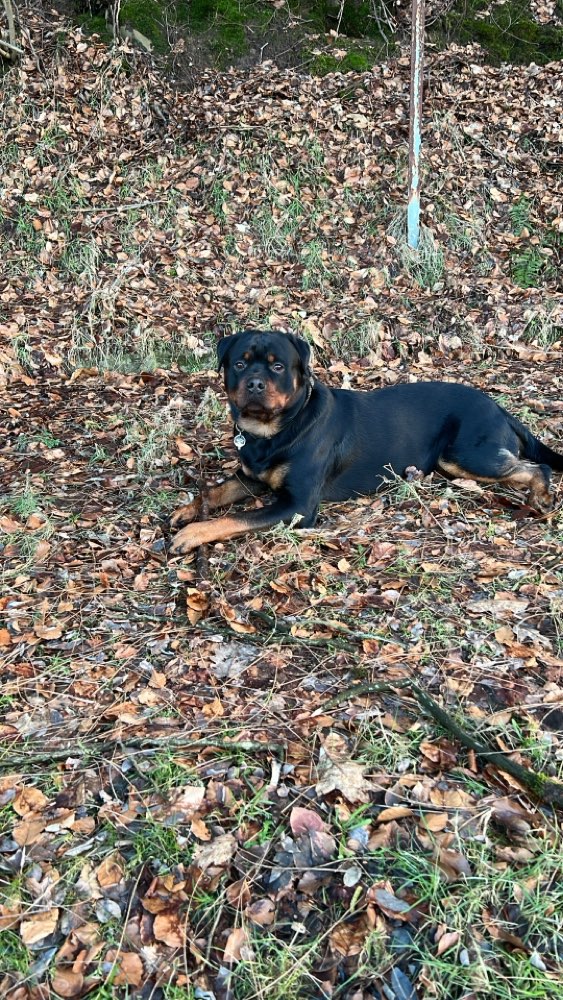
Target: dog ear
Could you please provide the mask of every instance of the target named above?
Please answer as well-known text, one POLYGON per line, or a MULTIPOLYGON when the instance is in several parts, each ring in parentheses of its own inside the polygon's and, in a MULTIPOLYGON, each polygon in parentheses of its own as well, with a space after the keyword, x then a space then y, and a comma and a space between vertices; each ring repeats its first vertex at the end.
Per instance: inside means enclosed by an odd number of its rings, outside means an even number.
POLYGON ((291 333, 286 335, 297 351, 301 360, 305 373, 310 374, 309 369, 311 357, 311 348, 307 341, 291 333))
POLYGON ((227 355, 231 348, 234 339, 233 335, 232 336, 224 337, 219 340, 216 347, 218 363, 217 370, 220 371, 226 361, 227 355))

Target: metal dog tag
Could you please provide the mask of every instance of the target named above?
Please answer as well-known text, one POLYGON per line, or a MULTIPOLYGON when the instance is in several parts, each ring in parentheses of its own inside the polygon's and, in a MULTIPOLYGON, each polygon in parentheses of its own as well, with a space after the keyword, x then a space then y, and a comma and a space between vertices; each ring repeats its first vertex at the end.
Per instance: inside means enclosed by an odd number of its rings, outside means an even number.
POLYGON ((235 447, 239 450, 243 448, 246 443, 246 439, 241 431, 237 428, 238 432, 234 439, 234 443, 235 447))

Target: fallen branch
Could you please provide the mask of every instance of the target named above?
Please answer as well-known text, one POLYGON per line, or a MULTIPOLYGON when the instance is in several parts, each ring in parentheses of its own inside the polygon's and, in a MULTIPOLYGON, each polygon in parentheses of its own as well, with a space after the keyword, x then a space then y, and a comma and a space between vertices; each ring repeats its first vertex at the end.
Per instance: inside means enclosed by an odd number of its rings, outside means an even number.
POLYGON ((339 693, 319 710, 323 714, 350 698, 371 694, 392 693, 397 689, 406 688, 428 714, 463 745, 472 750, 487 763, 512 776, 540 800, 563 808, 563 782, 541 772, 532 771, 503 754, 493 750, 469 733, 425 691, 410 681, 389 683, 363 683, 352 686, 339 693))
POLYGON ((23 49, 9 42, 5 39, 0 39, 0 49, 9 51, 4 51, 0 53, 6 57, 12 57, 12 55, 23 55, 23 49))
POLYGON ((87 744, 69 746, 59 749, 54 748, 35 753, 30 749, 20 754, 3 753, 0 765, 11 769, 23 766, 29 767, 38 763, 64 761, 70 758, 89 757, 93 755, 102 756, 110 752, 118 750, 125 754, 135 750, 156 751, 162 747, 186 750, 205 747, 233 750, 243 750, 247 752, 265 752, 275 755, 283 755, 287 747, 283 744, 246 740, 239 741, 210 737, 192 740, 187 737, 167 737, 161 738, 132 738, 124 742, 120 740, 102 740, 87 744))
POLYGON ((351 652, 357 652, 357 645, 351 643, 337 637, 308 638, 304 639, 303 636, 293 635, 290 626, 282 622, 278 622, 274 617, 262 611, 251 609, 251 615, 260 619, 266 623, 279 641, 293 643, 310 646, 328 646, 351 652))

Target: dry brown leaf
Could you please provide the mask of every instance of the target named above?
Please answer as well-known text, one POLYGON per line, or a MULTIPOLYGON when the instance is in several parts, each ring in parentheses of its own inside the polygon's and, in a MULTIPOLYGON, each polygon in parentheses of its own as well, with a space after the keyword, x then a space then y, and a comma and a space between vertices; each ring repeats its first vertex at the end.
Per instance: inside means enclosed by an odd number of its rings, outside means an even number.
POLYGON ((162 941, 171 948, 179 948, 184 945, 186 932, 185 922, 181 920, 179 914, 175 911, 160 911, 155 917, 153 927, 153 932, 154 936, 158 941, 162 941))
POLYGON ((328 831, 329 827, 315 811, 297 806, 292 809, 290 816, 290 824, 293 834, 297 835, 315 830, 318 831, 328 831))
POLYGON ((205 789, 204 785, 194 784, 184 786, 171 793, 170 798, 170 804, 174 812, 179 812, 183 813, 186 820, 192 818, 197 812, 205 798, 205 789))
POLYGON ((435 851, 436 862, 449 883, 456 881, 462 876, 470 876, 472 872, 471 866, 467 859, 460 853, 446 848, 437 847, 435 851))
POLYGON ((20 921, 21 904, 19 900, 10 900, 5 903, 0 903, 0 931, 10 929, 17 927, 20 921))
POLYGON ((438 940, 437 955, 439 956, 445 953, 450 948, 457 944, 460 938, 459 931, 445 932, 438 940))
POLYGON ((115 963, 115 970, 111 975, 111 979, 112 985, 120 986, 124 985, 139 986, 144 982, 144 969, 142 960, 138 954, 131 952, 124 952, 113 949, 106 954, 105 959, 106 963, 115 963))
POLYGON ((103 888, 117 884, 122 881, 124 874, 125 864, 124 860, 119 853, 114 853, 105 858, 96 870, 96 876, 100 886, 103 888))
POLYGON ((241 957, 241 950, 248 947, 248 936, 246 930, 242 928, 235 928, 230 932, 224 949, 223 960, 224 964, 227 965, 240 961, 241 957))
POLYGON ((113 654, 117 660, 127 660, 135 657, 139 654, 137 648, 131 644, 119 643, 115 648, 113 654))
POLYGON ((82 993, 84 984, 84 977, 83 973, 74 971, 70 969, 57 968, 51 981, 51 985, 55 994, 64 998, 70 998, 78 996, 82 993))
POLYGON ((432 805, 453 810, 462 809, 470 809, 474 803, 474 798, 467 792, 459 787, 445 788, 440 788, 435 785, 429 790, 429 798, 432 805))
POLYGON ((237 633, 242 634, 252 634, 256 632, 256 628, 250 624, 241 620, 233 619, 229 623, 230 628, 237 633))
POLYGON ((33 786, 26 785, 18 791, 13 801, 12 806, 15 812, 20 816, 25 816, 29 813, 39 813, 48 805, 49 800, 40 790, 33 786))
POLYGON ((367 938, 375 927, 376 919, 373 907, 367 907, 363 913, 355 918, 338 923, 330 932, 329 939, 332 949, 341 956, 350 957, 360 954, 364 947, 367 938))
POLYGON ((57 926, 59 915, 59 908, 52 908, 52 909, 33 915, 27 920, 22 921, 20 925, 20 935, 24 944, 30 946, 42 940, 54 932, 57 926))
POLYGON ((52 625, 48 626, 36 625, 33 630, 37 637, 44 640, 52 640, 60 638, 63 634, 63 627, 60 625, 52 625))
POLYGON ((445 829, 449 821, 449 814, 445 812, 440 813, 424 813, 420 819, 420 823, 423 828, 431 832, 440 832, 445 829))
POLYGON ((229 863, 234 855, 237 845, 236 839, 232 835, 227 833, 216 837, 211 843, 200 846, 195 849, 193 856, 193 863, 202 870, 206 870, 209 866, 223 866, 229 863))
POLYGON ((219 698, 216 697, 205 705, 202 712, 208 717, 213 718, 221 718, 225 713, 224 708, 219 698))
POLYGON ((392 806, 382 810, 377 816, 376 821, 378 823, 385 823, 412 815, 413 811, 409 806, 392 806))
POLYGON ((518 836, 526 836, 536 824, 533 815, 523 806, 517 801, 507 797, 495 799, 492 809, 492 813, 494 820, 498 825, 503 827, 518 836))
POLYGON ((12 832, 12 836, 16 843, 21 847, 29 846, 37 841, 42 834, 48 822, 47 818, 42 818, 34 817, 32 818, 27 818, 15 825, 12 832))
POLYGON ((258 900, 246 907, 246 914, 248 918, 253 924, 264 927, 269 926, 274 922, 275 916, 275 907, 274 902, 267 898, 258 900))
POLYGON ((384 914, 393 919, 402 920, 408 920, 413 905, 397 897, 394 893, 389 883, 370 887, 367 894, 369 899, 373 901, 384 914))
POLYGON ((374 789, 372 783, 363 776, 367 766, 352 761, 348 757, 349 751, 346 743, 337 733, 330 733, 324 741, 319 756, 318 770, 319 778, 315 787, 319 796, 328 794, 333 791, 339 791, 348 802, 368 802, 374 789))
POLYGON ((204 821, 198 817, 194 817, 191 821, 190 825, 191 833, 199 840, 206 842, 212 838, 211 832, 204 821))
POLYGON ((505 625, 500 627, 496 630, 494 634, 497 641, 505 645, 511 645, 514 640, 514 633, 513 629, 509 626, 505 625))
POLYGON ((241 909, 250 903, 251 897, 251 889, 249 881, 244 877, 232 883, 226 887, 226 895, 231 905, 241 909))
POLYGON ((194 454, 193 449, 190 445, 181 438, 175 438, 175 442, 178 454, 181 458, 192 459, 194 454))

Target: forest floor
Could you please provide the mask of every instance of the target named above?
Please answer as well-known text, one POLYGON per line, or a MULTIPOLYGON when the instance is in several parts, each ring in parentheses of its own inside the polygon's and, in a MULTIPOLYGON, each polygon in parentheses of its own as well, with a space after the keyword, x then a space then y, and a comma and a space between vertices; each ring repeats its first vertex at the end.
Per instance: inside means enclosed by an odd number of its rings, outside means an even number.
POLYGON ((284 529, 211 547, 188 560, 169 559, 167 518, 189 495, 236 467, 236 453, 213 353, 217 337, 244 324, 294 330, 315 346, 315 374, 331 385, 365 389, 426 377, 469 382, 484 388, 547 442, 563 451, 561 240, 563 215, 556 171, 560 141, 561 67, 484 67, 477 49, 453 48, 429 60, 425 104, 422 246, 413 254, 403 240, 408 120, 408 59, 404 57, 366 73, 310 78, 266 64, 250 72, 204 73, 193 93, 178 93, 135 51, 106 48, 57 21, 34 18, 28 24, 23 62, 6 76, 2 99, 0 337, 2 623, 0 627, 0 986, 11 1000, 85 996, 241 1000, 312 997, 461 1000, 559 998, 563 971, 563 895, 559 806, 487 758, 490 751, 551 778, 563 777, 563 531, 561 483, 555 476, 554 512, 540 517, 516 493, 438 477, 393 482, 377 497, 324 508, 315 530, 284 529), (449 714, 440 724, 419 696, 421 690, 449 714), (483 754, 467 747, 455 724, 483 745, 483 754))

